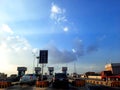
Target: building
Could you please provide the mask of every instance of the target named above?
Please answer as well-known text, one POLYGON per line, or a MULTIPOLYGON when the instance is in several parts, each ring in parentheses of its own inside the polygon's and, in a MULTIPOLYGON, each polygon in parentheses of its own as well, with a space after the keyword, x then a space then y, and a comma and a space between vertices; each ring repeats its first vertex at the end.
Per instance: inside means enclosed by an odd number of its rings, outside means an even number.
POLYGON ((116 74, 114 75, 120 74, 120 63, 109 63, 111 64, 106 64, 105 66, 105 70, 108 71, 112 71, 112 74, 116 74))

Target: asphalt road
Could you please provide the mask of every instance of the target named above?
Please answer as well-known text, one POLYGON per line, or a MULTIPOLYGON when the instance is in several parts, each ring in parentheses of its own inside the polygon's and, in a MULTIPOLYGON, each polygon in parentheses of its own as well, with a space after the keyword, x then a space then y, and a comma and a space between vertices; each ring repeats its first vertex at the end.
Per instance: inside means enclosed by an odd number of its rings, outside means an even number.
POLYGON ((54 88, 50 87, 46 88, 41 88, 33 86, 26 85, 22 86, 18 85, 14 85, 16 86, 12 86, 10 87, 2 90, 86 90, 85 87, 78 88, 70 86, 70 87, 66 89, 64 88, 54 88))
POLYGON ((87 90, 120 90, 120 88, 116 88, 118 87, 114 88, 105 86, 99 86, 101 85, 96 86, 92 85, 88 85, 87 88, 87 90))
POLYGON ((41 88, 33 86, 23 85, 25 86, 15 85, 13 86, 12 86, 8 88, 4 89, 0 89, 1 90, 120 90, 120 88, 114 88, 102 86, 97 86, 89 85, 85 87, 82 87, 78 88, 70 86, 68 89, 60 88, 54 88, 50 87, 46 88, 41 88))

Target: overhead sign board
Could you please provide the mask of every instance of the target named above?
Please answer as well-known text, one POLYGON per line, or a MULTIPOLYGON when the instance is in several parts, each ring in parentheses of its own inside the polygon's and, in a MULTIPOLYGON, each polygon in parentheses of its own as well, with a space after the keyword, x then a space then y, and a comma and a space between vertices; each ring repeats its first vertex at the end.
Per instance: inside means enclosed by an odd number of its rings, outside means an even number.
POLYGON ((49 72, 50 71, 54 71, 54 67, 48 67, 49 72))
POLYGON ((26 71, 28 69, 25 67, 17 67, 17 70, 20 71, 26 71))
POLYGON ((48 50, 40 50, 39 61, 39 63, 43 64, 48 63, 48 50))
POLYGON ((67 67, 62 67, 62 71, 67 71, 67 67))
POLYGON ((39 67, 35 67, 35 71, 41 71, 41 68, 39 67))

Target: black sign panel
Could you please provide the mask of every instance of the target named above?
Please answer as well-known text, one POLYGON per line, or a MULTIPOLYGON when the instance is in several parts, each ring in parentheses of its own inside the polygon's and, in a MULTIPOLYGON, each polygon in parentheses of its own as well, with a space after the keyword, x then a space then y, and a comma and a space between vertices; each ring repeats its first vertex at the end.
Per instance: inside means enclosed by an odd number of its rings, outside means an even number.
POLYGON ((45 64, 43 63, 48 63, 48 50, 40 50, 40 54, 39 63, 45 64))

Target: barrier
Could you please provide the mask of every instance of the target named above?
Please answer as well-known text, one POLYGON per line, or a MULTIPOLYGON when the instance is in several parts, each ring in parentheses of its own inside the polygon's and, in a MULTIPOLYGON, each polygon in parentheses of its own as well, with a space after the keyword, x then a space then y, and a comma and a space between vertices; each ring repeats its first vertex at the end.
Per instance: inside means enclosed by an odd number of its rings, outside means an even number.
POLYGON ((12 86, 11 82, 7 82, 7 87, 8 87, 12 86))
POLYGON ((100 85, 103 85, 103 82, 101 80, 100 85))
POLYGON ((49 86, 49 82, 47 81, 36 81, 36 87, 42 87, 40 88, 48 87, 49 86))
POLYGON ((0 81, 0 88, 6 88, 11 86, 11 82, 4 81, 0 81))
POLYGON ((115 82, 111 82, 111 87, 120 87, 120 82, 118 81, 113 81, 115 82))
POLYGON ((90 82, 93 84, 95 84, 95 81, 93 80, 90 82))
POLYGON ((86 80, 86 84, 87 83, 98 85, 101 85, 113 87, 120 87, 120 81, 103 81, 91 80, 86 80))
POLYGON ((85 85, 85 80, 76 80, 74 81, 73 82, 73 86, 80 87, 86 86, 85 85))

